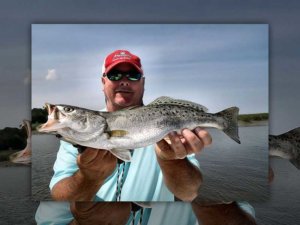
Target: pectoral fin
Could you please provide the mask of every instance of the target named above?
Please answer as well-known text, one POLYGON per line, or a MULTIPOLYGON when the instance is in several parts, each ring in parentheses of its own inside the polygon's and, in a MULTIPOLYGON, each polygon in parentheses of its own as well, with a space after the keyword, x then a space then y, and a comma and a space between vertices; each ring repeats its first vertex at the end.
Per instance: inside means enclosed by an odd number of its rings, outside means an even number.
POLYGON ((123 150, 113 149, 109 151, 118 158, 126 162, 131 161, 131 154, 129 150, 123 150))
POLYGON ((124 137, 127 133, 128 135, 128 132, 124 130, 111 130, 113 131, 108 131, 109 136, 112 137, 124 137))
POLYGON ((141 206, 139 207, 148 208, 152 208, 153 206, 154 205, 150 202, 134 202, 135 204, 141 206))

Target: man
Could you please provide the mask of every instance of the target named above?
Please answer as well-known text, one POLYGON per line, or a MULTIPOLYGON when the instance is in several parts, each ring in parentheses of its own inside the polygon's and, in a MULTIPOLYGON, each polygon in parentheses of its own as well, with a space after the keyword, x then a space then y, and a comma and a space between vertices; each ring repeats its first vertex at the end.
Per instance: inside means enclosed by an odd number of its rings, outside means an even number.
MULTIPOLYGON (((86 148, 83 153, 78 154, 78 150, 68 143, 62 141, 54 167, 54 175, 51 181, 50 185, 52 197, 56 200, 89 201, 93 200, 99 201, 174 201, 174 196, 184 201, 191 201, 197 196, 199 188, 202 182, 202 177, 198 167, 198 162, 192 154, 200 152, 203 148, 211 143, 211 136, 203 129, 197 128, 192 131, 185 128, 182 132, 183 139, 173 132, 169 134, 170 144, 163 139, 155 145, 139 149, 133 151, 132 156, 132 160, 130 163, 118 162, 117 158, 108 151, 98 149, 86 148)), ((106 110, 111 112, 133 106, 139 106, 143 105, 143 100, 145 77, 144 78, 140 58, 125 50, 117 50, 107 56, 103 66, 103 74, 102 81, 106 104, 106 110)))
MULTIPOLYGON (((211 137, 208 132, 198 127, 193 131, 186 129, 182 130, 182 138, 175 133, 169 133, 170 144, 164 140, 159 141, 156 145, 134 150, 132 154, 132 159, 130 163, 119 162, 109 151, 86 148, 81 154, 70 144, 62 141, 54 167, 55 172, 50 184, 52 199, 59 200, 78 201, 71 203, 41 203, 36 215, 37 224, 66 224, 70 222, 74 224, 128 224, 137 220, 142 224, 176 224, 187 225, 196 223, 196 219, 189 204, 180 203, 168 204, 153 204, 152 208, 144 209, 130 203, 109 203, 77 202, 94 200, 117 201, 173 201, 175 197, 184 201, 191 201, 197 196, 199 188, 202 182, 202 176, 200 172, 198 163, 193 154, 198 153, 206 146, 211 144, 211 137), (159 221, 158 213, 165 212, 159 221), (178 214, 174 215, 175 210, 178 214)), ((143 106, 143 99, 145 78, 139 57, 125 50, 117 50, 107 56, 102 69, 102 81, 106 104, 106 110, 110 112, 123 109, 132 106, 143 106)), ((202 207, 196 204, 195 209, 202 207)), ((196 216, 200 215, 196 209, 196 216)))

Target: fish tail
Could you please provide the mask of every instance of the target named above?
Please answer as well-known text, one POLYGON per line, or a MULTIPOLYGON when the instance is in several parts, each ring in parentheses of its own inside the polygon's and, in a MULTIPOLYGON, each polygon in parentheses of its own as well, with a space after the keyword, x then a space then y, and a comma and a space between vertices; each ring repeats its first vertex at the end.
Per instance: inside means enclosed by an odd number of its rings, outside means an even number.
POLYGON ((299 171, 300 169, 300 156, 298 156, 298 157, 294 159, 290 159, 290 161, 299 171))
POLYGON ((230 108, 229 108, 217 113, 216 115, 221 117, 224 118, 227 123, 227 124, 223 130, 224 133, 226 134, 235 141, 240 144, 241 143, 239 139, 238 132, 238 118, 239 108, 237 107, 232 107, 230 108))

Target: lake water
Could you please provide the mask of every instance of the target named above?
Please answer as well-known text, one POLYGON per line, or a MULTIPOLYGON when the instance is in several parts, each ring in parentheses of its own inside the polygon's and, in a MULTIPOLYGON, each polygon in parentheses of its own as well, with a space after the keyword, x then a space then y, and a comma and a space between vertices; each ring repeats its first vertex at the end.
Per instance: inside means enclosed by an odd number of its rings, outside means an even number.
POLYGON ((268 198, 269 193, 268 180, 268 142, 267 138, 268 134, 268 126, 258 126, 256 127, 239 127, 239 134, 241 142, 240 145, 234 142, 223 133, 213 129, 209 130, 213 138, 213 144, 202 153, 196 156, 200 163, 204 178, 204 186, 200 189, 199 200, 207 201, 209 200, 216 201, 225 200, 223 201, 242 200, 262 201, 268 198))
POLYGON ((266 202, 262 203, 251 203, 255 209, 258 223, 262 225, 293 225, 300 224, 300 183, 300 170, 296 169, 288 160, 284 160, 279 158, 270 158, 270 164, 273 169, 275 176, 273 181, 270 186, 270 194, 269 198, 266 202))
POLYGON ((16 167, 8 167, 0 168, 0 225, 13 225, 24 224, 28 225, 35 224, 34 217, 35 211, 37 207, 38 203, 31 200, 31 187, 30 183, 31 177, 31 168, 28 166, 20 166, 16 167))
MULTIPOLYGON (((264 126, 256 127, 239 127, 239 133, 242 144, 238 144, 219 131, 214 129, 209 130, 213 138, 213 144, 202 153, 197 156, 203 172, 204 178, 203 186, 200 191, 199 200, 207 200, 218 201, 222 200, 226 201, 234 199, 253 200, 260 200, 265 199, 268 195, 267 175, 268 167, 268 144, 267 146, 268 127, 264 126)), ((52 174, 52 169, 59 146, 59 141, 54 135, 33 135, 32 140, 33 155, 32 162, 32 192, 34 200, 50 200, 49 184, 52 174)))

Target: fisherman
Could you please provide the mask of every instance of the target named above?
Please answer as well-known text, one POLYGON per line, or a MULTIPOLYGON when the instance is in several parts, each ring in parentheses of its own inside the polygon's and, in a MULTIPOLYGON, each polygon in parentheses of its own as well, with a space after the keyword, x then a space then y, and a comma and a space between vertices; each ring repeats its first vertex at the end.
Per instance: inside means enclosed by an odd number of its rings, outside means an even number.
MULTIPOLYGON (((169 133, 170 144, 164 139, 159 142, 155 145, 132 151, 132 158, 131 162, 118 162, 117 158, 108 151, 97 149, 87 148, 80 154, 78 154, 78 149, 69 143, 62 141, 60 147, 54 167, 54 175, 50 183, 51 193, 54 200, 91 201, 174 201, 174 196, 184 201, 191 201, 197 196, 199 188, 202 182, 202 176, 199 169, 199 165, 193 153, 199 153, 203 148, 211 143, 211 137, 207 131, 198 127, 193 131, 186 129, 182 130, 183 141, 176 133, 169 133)), ((117 50, 110 54, 106 57, 103 66, 102 77, 101 77, 106 104, 106 111, 111 112, 133 106, 142 106, 145 80, 140 58, 124 50, 117 50)))
MULTIPOLYGON (((192 201, 198 195, 198 191, 202 183, 202 175, 199 169, 199 164, 194 155, 200 152, 212 142, 210 134, 205 130, 198 127, 193 130, 186 129, 182 130, 182 137, 173 132, 168 135, 169 141, 164 139, 153 145, 132 151, 132 162, 122 162, 109 152, 102 149, 94 149, 81 146, 77 148, 69 143, 62 141, 60 147, 54 167, 54 175, 50 183, 51 195, 54 200, 65 201, 134 201, 138 202, 171 201, 178 199, 184 201, 192 201)), ((103 64, 101 77, 106 104, 106 111, 111 112, 134 106, 142 106, 144 90, 145 78, 141 63, 140 58, 126 50, 116 50, 106 57, 103 64)), ((104 203, 91 203, 85 205, 81 203, 71 203, 72 212, 76 219, 81 220, 81 216, 92 210, 105 213, 104 203)), ((151 213, 151 209, 146 209, 127 203, 113 207, 115 205, 106 203, 108 209, 120 211, 120 207, 126 209, 138 208, 139 219, 143 220, 143 224, 147 224, 151 213)), ((43 224, 47 219, 43 217, 43 208, 51 207, 51 203, 41 203, 36 216, 38 224, 43 224)), ((191 208, 186 208, 185 204, 179 206, 188 212, 181 217, 187 219, 194 218, 191 208)), ((63 207, 65 211, 65 220, 72 219, 72 215, 67 207, 63 207)), ((108 217, 107 212, 103 216, 108 217)), ((133 219, 132 215, 129 220, 133 219)))

